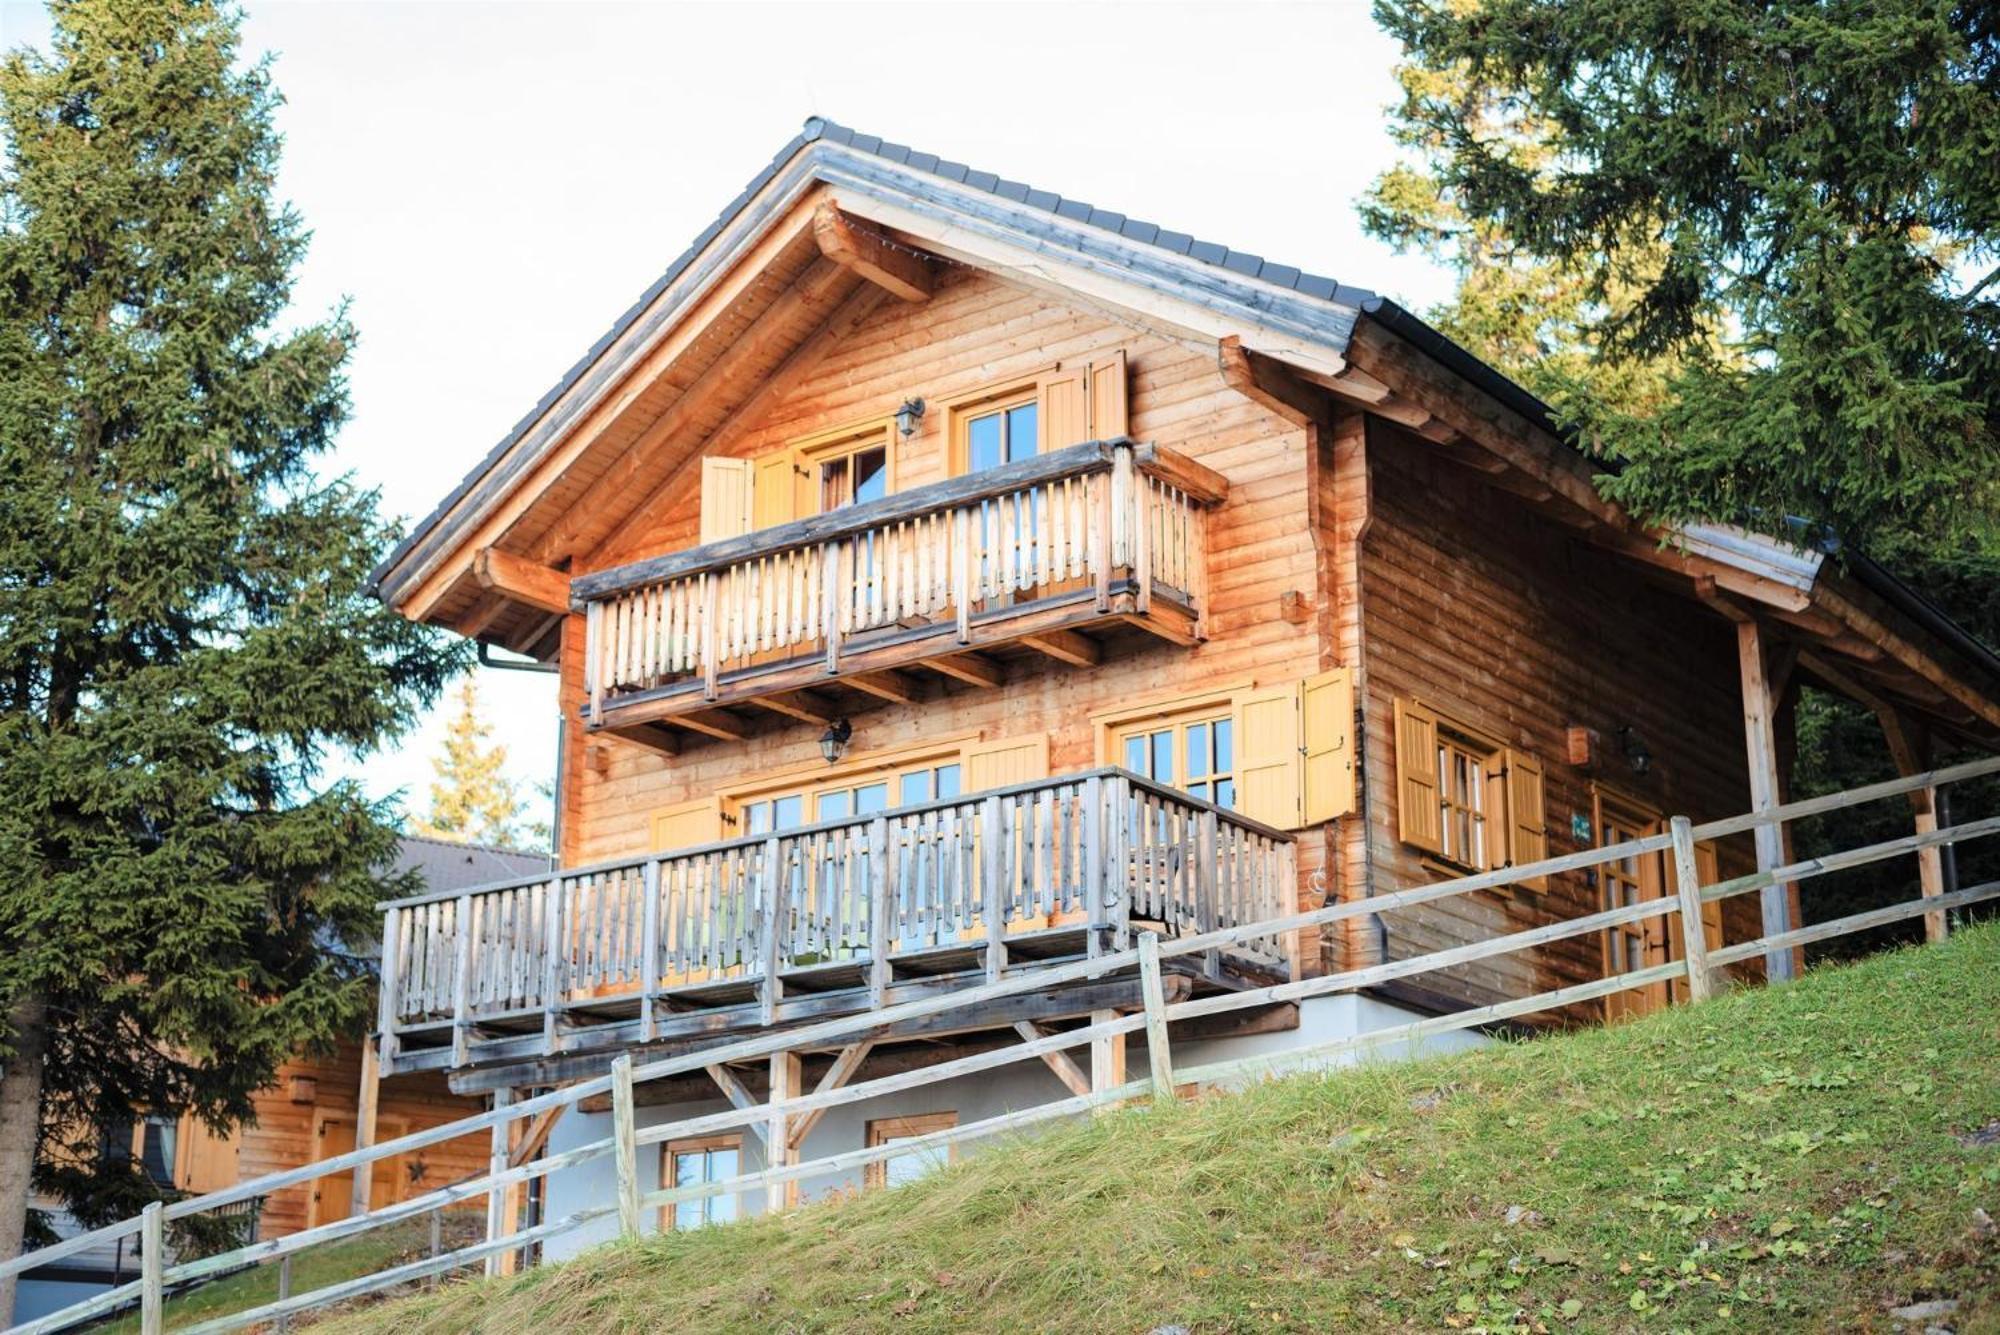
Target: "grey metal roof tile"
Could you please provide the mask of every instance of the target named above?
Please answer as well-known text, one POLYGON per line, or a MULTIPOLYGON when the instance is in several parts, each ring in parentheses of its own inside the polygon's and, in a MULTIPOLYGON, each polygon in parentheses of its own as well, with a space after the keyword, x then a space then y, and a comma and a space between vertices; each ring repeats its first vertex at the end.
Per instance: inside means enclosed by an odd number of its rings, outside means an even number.
POLYGON ((916 170, 934 173, 940 161, 937 155, 923 152, 911 151, 906 164, 916 170))
POLYGON ((973 170, 966 175, 965 183, 968 187, 985 191, 990 193, 994 192, 999 183, 1000 179, 995 173, 973 170))
POLYGON ((1053 212, 1061 201, 1060 196, 1048 191, 1031 188, 1023 202, 1032 207, 1053 212))
POLYGON ((993 194, 1017 203, 1027 202, 1031 193, 1031 188, 1025 184, 1002 179, 993 189, 993 194))
POLYGON ((1264 260, 1259 256, 1231 250, 1225 254, 1222 262, 1224 267, 1247 276, 1256 277, 1263 267, 1264 260))
POLYGON ((1296 289, 1301 274, 1300 270, 1293 266, 1273 264, 1267 261, 1262 265, 1258 275, 1260 279, 1277 285, 1296 289))
POLYGON ((1188 255, 1194 240, 1189 234, 1163 230, 1157 234, 1153 244, 1179 254, 1188 255))
POLYGON ((1089 205, 1083 202, 1064 198, 1060 200, 1054 211, 1058 216, 1077 221, 1087 221, 1091 210, 1089 205))
POLYGON ((964 182, 970 170, 965 164, 941 160, 933 170, 934 174, 956 182, 964 182))
POLYGON ((1120 228, 1121 233, 1130 239, 1136 240, 1144 244, 1152 244, 1159 235, 1161 230, 1157 225, 1136 220, 1127 219, 1120 228))
POLYGON ((1186 252, 1190 257, 1203 262, 1221 266, 1225 261, 1229 253, 1226 247, 1214 243, 1196 240, 1191 243, 1186 252))
POLYGON ((1125 220, 1125 215, 1111 211, 1093 208, 1087 220, 1091 225, 1114 231, 1120 231, 1125 220))

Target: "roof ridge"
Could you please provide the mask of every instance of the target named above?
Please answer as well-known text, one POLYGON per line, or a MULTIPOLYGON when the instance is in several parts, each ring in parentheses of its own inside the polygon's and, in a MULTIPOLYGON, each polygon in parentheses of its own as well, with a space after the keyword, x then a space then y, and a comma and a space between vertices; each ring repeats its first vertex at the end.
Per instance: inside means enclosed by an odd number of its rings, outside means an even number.
POLYGON ((546 858, 547 852, 510 848, 505 846, 417 833, 401 833, 398 837, 400 842, 411 843, 423 843, 438 846, 497 854, 507 856, 546 858))

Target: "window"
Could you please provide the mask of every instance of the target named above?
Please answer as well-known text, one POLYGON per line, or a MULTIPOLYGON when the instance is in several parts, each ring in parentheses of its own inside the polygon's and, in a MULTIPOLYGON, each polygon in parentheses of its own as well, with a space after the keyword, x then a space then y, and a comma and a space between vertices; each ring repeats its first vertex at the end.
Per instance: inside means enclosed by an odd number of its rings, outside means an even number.
POLYGON ((990 386, 948 403, 951 470, 956 476, 975 473, 1088 441, 1124 437, 1128 432, 1127 363, 1122 349, 1086 361, 1066 362, 1005 385, 990 386))
POLYGON ((958 759, 935 763, 924 763, 902 768, 885 777, 859 776, 762 795, 740 803, 742 834, 754 836, 783 832, 809 823, 875 814, 895 807, 958 797, 963 766, 958 759))
MULTIPOLYGON (((1543 771, 1539 759, 1524 750, 1513 748, 1419 700, 1404 698, 1394 701, 1397 763, 1397 820, 1400 839, 1457 870, 1478 872, 1540 861, 1548 856, 1544 812, 1543 771)), ((1546 877, 1532 877, 1518 883, 1523 889, 1546 890, 1546 877)))
POLYGON ((978 410, 964 418, 966 471, 974 473, 1037 455, 1039 440, 1039 405, 1031 394, 1025 400, 978 410))
POLYGON ((1345 815, 1354 809, 1353 710, 1352 674, 1343 668, 1303 678, 1256 686, 1248 682, 1095 715, 1099 763, 1119 766, 1278 829, 1297 829, 1345 815))
MULTIPOLYGON (((741 1138, 727 1136, 667 1142, 662 1148, 661 1182, 664 1189, 717 1183, 741 1174, 741 1138)), ((660 1225, 663 1230, 689 1230, 711 1224, 730 1222, 737 1218, 739 1202, 735 1195, 723 1194, 669 1204, 662 1209, 660 1225)))
POLYGON ((882 499, 890 492, 889 442, 891 433, 884 423, 872 423, 865 427, 796 443, 790 448, 797 458, 797 469, 810 480, 816 513, 825 513, 858 503, 882 499))
MULTIPOLYGON (((956 1158, 955 1146, 918 1146, 867 1165, 864 1176, 868 1187, 899 1186, 922 1177, 956 1158)), ((868 1147, 874 1148, 896 1144, 957 1127, 957 1118, 954 1112, 935 1113, 873 1120, 867 1124, 868 1147)))
POLYGON ((1230 810, 1236 806, 1234 721, 1231 710, 1226 707, 1178 720, 1136 725, 1118 733, 1116 749, 1120 765, 1153 780, 1230 810))
POLYGON ((113 1165, 137 1164, 151 1182, 161 1188, 175 1187, 179 1123, 177 1119, 149 1115, 137 1122, 122 1120, 106 1124, 103 1134, 103 1151, 106 1162, 113 1165))

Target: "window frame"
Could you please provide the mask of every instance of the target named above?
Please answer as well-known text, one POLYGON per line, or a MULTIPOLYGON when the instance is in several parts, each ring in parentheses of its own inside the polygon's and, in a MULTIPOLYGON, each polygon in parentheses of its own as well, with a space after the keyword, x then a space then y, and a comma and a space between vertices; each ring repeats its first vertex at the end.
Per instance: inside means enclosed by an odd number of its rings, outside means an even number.
MULTIPOLYGON (((831 462, 852 459, 855 455, 879 447, 884 455, 884 495, 894 495, 897 490, 897 464, 893 418, 871 418, 790 441, 785 447, 796 469, 806 476, 814 515, 829 513, 824 505, 824 467, 831 462)), ((795 513, 794 519, 809 516, 795 513)))
POLYGON ((1198 800, 1206 800, 1225 810, 1235 810, 1238 773, 1235 730, 1236 710, 1233 698, 1197 705, 1156 716, 1144 717, 1109 726, 1108 739, 1111 763, 1130 768, 1124 764, 1126 747, 1132 738, 1166 732, 1172 733, 1171 757, 1174 774, 1172 778, 1146 777, 1198 800), (1209 747, 1211 758, 1214 752, 1213 727, 1224 723, 1231 729, 1230 768, 1206 773, 1198 780, 1208 786, 1210 794, 1204 799, 1192 791, 1193 776, 1185 772, 1188 756, 1188 730, 1205 724, 1211 728, 1209 747), (1215 788, 1226 781, 1231 787, 1231 802, 1218 801, 1215 788))
MULTIPOLYGON (((895 1116, 869 1120, 866 1124, 865 1135, 867 1149, 879 1148, 901 1140, 956 1128, 959 1124, 957 1111, 953 1110, 895 1116)), ((864 1167, 864 1186, 871 1190, 888 1188, 889 1157, 868 1162, 864 1167)), ((945 1167, 958 1161, 958 1146, 954 1143, 945 1145, 945 1167)))
POLYGON ((799 767, 749 780, 742 785, 716 790, 725 838, 747 835, 747 809, 758 802, 799 794, 806 806, 803 824, 816 824, 817 799, 823 793, 859 787, 879 779, 892 787, 889 811, 902 805, 894 800, 904 775, 953 763, 961 767, 961 796, 965 795, 964 782, 967 750, 979 741, 979 733, 961 733, 916 746, 873 753, 835 766, 799 767))
MULTIPOLYGON (((677 1160, 681 1155, 695 1153, 711 1154, 719 1150, 732 1150, 737 1154, 738 1174, 744 1170, 743 1156, 744 1138, 740 1133, 721 1133, 662 1142, 659 1174, 661 1189, 670 1190, 681 1184, 677 1180, 677 1160)), ((661 1233, 680 1232, 677 1213, 680 1202, 659 1206, 657 1227, 661 1233)), ((714 1196, 690 1203, 702 1205, 704 1218, 695 1228, 712 1226, 719 1222, 706 1217, 713 1202, 723 1197, 714 1196)), ((736 1218, 743 1218, 740 1208, 736 1218)))
POLYGON ((946 406, 949 430, 949 476, 960 477, 971 475, 970 427, 974 420, 1028 405, 1036 405, 1036 456, 1046 452, 1046 423, 1040 408, 1042 378, 1056 368, 1053 364, 1021 378, 982 388, 950 401, 946 406))
MULTIPOLYGON (((1421 696, 1400 697, 1428 711, 1434 720, 1436 749, 1429 774, 1436 787, 1440 852, 1404 843, 1419 850, 1421 864, 1434 872, 1454 876, 1495 871, 1521 864, 1515 852, 1515 820, 1507 784, 1507 765, 1510 752, 1532 759, 1536 758, 1523 747, 1512 747, 1495 735, 1464 721, 1464 716, 1421 696), (1453 805, 1448 801, 1446 759, 1454 750, 1480 765, 1480 796, 1483 804, 1478 814, 1483 837, 1479 860, 1460 857, 1451 852, 1448 840, 1453 805)), ((1512 885, 1497 887, 1495 893, 1511 894, 1524 887, 1512 885)))

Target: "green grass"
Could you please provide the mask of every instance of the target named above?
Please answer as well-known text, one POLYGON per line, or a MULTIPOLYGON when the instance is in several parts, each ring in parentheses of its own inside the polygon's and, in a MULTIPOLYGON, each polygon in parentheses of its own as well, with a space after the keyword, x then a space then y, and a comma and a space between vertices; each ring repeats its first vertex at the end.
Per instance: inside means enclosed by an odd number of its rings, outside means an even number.
POLYGON ((1979 1210, 2000 1218, 2000 1146, 1979 1132, 2000 1120, 2000 927, 1985 926, 1936 947, 1903 951, 1621 1026, 1445 1058, 1298 1077, 1160 1110, 1131 1110, 997 1149, 909 1187, 800 1209, 784 1217, 610 1246, 506 1281, 476 1281, 338 1316, 319 1329, 353 1335, 489 1332, 984 1330, 1143 1332, 1172 1323, 1200 1332, 1365 1329, 1694 1331, 1903 1329, 1886 1309, 1922 1300, 1957 1299, 1956 1331, 2000 1331, 2000 1237, 1979 1210))
MULTIPOLYGON (((427 1254, 430 1240, 428 1221, 421 1219, 383 1227, 341 1242, 308 1248, 292 1258, 292 1292, 300 1293, 394 1266, 427 1254)), ((166 1329, 172 1330, 274 1301, 278 1298, 278 1264, 272 1263, 233 1274, 168 1298, 164 1311, 166 1329)), ((467 1245, 479 1236, 481 1220, 463 1211, 447 1216, 442 1238, 446 1247, 467 1245)), ((136 1313, 90 1328, 95 1332, 137 1335, 140 1325, 136 1313)))

